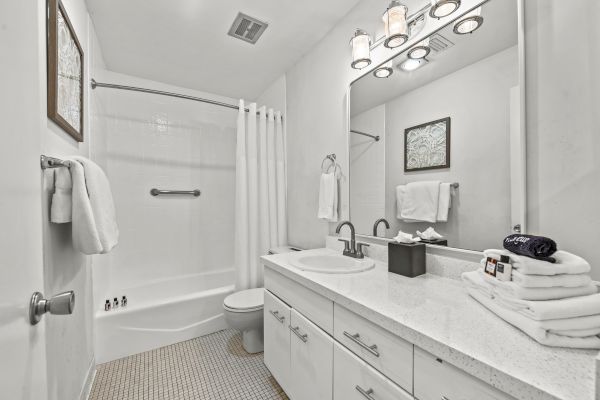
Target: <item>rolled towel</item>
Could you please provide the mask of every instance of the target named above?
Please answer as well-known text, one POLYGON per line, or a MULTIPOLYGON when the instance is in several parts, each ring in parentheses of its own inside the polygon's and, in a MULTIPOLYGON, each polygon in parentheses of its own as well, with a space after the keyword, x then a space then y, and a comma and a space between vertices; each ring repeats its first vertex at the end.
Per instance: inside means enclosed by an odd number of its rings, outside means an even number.
POLYGON ((588 285, 592 282, 591 277, 587 274, 562 274, 549 276, 547 275, 528 275, 520 273, 517 269, 512 270, 512 281, 516 284, 523 287, 537 288, 546 287, 544 288, 553 287, 579 287, 588 285))
POLYGON ((512 266, 518 270, 521 274, 530 275, 544 275, 575 274, 581 274, 588 273, 591 269, 590 264, 582 258, 566 251, 558 251, 552 255, 557 260, 554 264, 515 254, 507 250, 489 249, 483 251, 485 257, 492 257, 499 260, 501 255, 506 255, 510 257, 512 266))
POLYGON ((557 261, 555 258, 551 257, 557 250, 557 245, 552 239, 540 236, 517 234, 513 234, 508 236, 504 239, 503 246, 506 249, 516 254, 536 259, 553 263, 557 261))
POLYGON ((579 332, 583 334, 585 329, 589 332, 595 332, 599 325, 592 328, 578 328, 578 326, 586 326, 596 324, 600 324, 600 320, 600 316, 584 317, 580 319, 576 318, 568 320, 559 320, 559 323, 547 325, 539 321, 532 320, 521 314, 505 308, 496 303, 492 298, 488 297, 480 291, 469 286, 467 290, 470 296, 499 317, 522 331, 541 344, 553 347, 560 347, 590 349, 600 349, 600 337, 595 334, 583 337, 571 336, 565 335, 568 333, 579 332), (598 317, 599 320, 593 320, 598 317))

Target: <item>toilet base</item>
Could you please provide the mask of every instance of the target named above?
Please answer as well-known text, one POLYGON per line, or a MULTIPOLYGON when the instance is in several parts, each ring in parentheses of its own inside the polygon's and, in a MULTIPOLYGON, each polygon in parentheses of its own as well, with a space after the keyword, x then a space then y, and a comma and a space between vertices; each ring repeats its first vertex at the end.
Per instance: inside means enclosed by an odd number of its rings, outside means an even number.
POLYGON ((246 352, 250 353, 250 354, 262 352, 264 348, 263 337, 263 329, 262 327, 258 329, 243 330, 242 335, 242 345, 246 352))

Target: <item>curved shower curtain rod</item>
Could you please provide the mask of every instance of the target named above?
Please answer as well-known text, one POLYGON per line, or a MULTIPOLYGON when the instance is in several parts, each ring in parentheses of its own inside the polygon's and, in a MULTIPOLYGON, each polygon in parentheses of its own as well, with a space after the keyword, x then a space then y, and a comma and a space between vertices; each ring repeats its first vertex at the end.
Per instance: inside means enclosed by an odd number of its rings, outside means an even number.
MULTIPOLYGON (((200 102, 206 103, 223 107, 239 110, 239 106, 234 105, 214 100, 208 99, 187 95, 171 92, 157 90, 130 86, 107 83, 98 82, 94 79, 91 79, 90 83, 93 90, 99 87, 116 89, 140 92, 178 98, 200 102)), ((249 112, 249 108, 245 108, 244 111, 249 112)), ((260 115, 258 111, 255 114, 260 115)))

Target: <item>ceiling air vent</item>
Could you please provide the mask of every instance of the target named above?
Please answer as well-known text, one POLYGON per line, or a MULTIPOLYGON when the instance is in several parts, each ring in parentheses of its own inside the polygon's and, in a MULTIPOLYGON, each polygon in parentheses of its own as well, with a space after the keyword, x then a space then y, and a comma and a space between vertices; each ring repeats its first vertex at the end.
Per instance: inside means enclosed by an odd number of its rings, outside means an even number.
POLYGON ((228 33, 231 36, 245 41, 250 43, 255 44, 266 29, 268 24, 257 19, 249 16, 240 12, 234 21, 228 33))
POLYGON ((437 33, 430 37, 429 47, 437 53, 440 53, 448 49, 453 46, 454 46, 454 43, 450 41, 450 40, 438 33, 437 33))

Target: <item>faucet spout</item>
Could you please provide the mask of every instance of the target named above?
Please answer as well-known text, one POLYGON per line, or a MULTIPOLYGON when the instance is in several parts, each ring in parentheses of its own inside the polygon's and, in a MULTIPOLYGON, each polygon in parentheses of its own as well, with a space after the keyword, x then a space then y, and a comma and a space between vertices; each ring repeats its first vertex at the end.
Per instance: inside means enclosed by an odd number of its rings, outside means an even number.
POLYGON ((340 233, 342 227, 346 225, 349 227, 351 236, 350 239, 350 246, 349 251, 344 251, 344 255, 347 255, 353 257, 356 255, 356 248, 355 229, 353 224, 349 221, 341 221, 336 228, 336 234, 340 233))
POLYGON ((381 218, 376 221, 375 222, 373 226, 373 236, 375 237, 379 236, 377 234, 379 224, 383 222, 387 230, 388 229, 390 228, 389 222, 384 218, 381 218))

